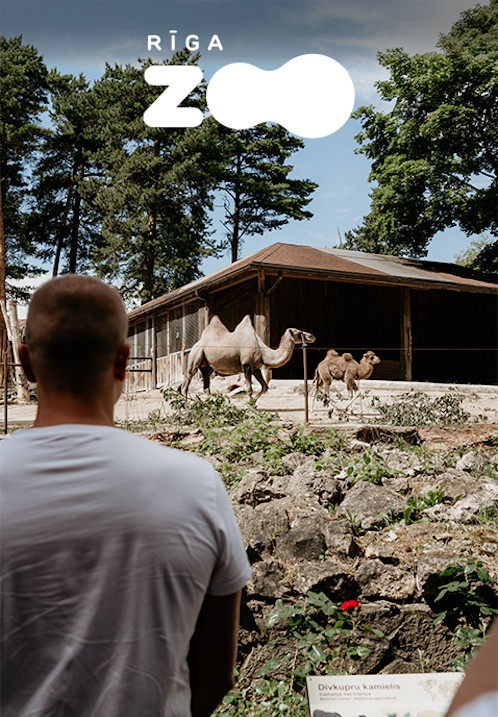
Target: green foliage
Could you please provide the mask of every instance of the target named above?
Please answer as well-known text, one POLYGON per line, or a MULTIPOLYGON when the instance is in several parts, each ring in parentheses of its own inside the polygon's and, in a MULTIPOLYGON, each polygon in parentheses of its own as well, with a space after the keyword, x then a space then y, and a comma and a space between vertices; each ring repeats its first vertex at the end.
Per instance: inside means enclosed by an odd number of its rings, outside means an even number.
MULTIPOLYGON (((92 257, 96 271, 119 287, 125 296, 139 298, 142 303, 199 277, 202 259, 218 251, 209 230, 215 171, 219 158, 218 144, 212 120, 206 119, 199 128, 150 128, 143 122, 143 113, 158 95, 158 91, 145 82, 143 74, 150 61, 141 61, 138 66, 107 66, 103 75, 94 85, 93 92, 100 110, 95 128, 95 135, 99 143, 98 162, 105 174, 106 182, 95 181, 88 189, 97 214, 101 219, 102 242, 92 257)), ((171 57, 168 64, 194 64, 199 58, 185 50, 171 57)), ((204 109, 204 97, 202 85, 189 98, 188 103, 204 109)))
POLYGON ((231 130, 219 126, 220 139, 224 161, 217 179, 219 188, 223 194, 225 217, 222 223, 226 232, 226 241, 231 250, 231 261, 238 260, 244 236, 262 234, 285 225, 290 219, 299 220, 311 218, 312 213, 304 209, 311 200, 311 195, 317 186, 313 181, 294 179, 289 176, 294 167, 286 162, 291 155, 304 146, 304 142, 277 124, 261 124, 252 128, 241 130, 231 130))
POLYGON ((276 717, 284 713, 298 717, 304 717, 308 714, 305 687, 307 675, 334 672, 339 652, 348 660, 354 662, 370 655, 370 649, 360 638, 367 636, 381 640, 385 639, 383 633, 366 625, 353 613, 344 611, 325 594, 310 591, 305 599, 299 604, 277 599, 273 609, 267 619, 267 626, 274 630, 275 636, 268 643, 270 658, 261 666, 255 679, 248 684, 239 679, 237 686, 226 698, 216 714, 233 717, 252 715, 259 717, 276 717))
MULTIPOLYGON (((22 43, 22 36, 8 39, 0 35, 0 141, 0 175, 1 179, 0 226, 2 230, 0 236, 0 298, 5 298, 6 289, 5 278, 19 279, 37 272, 27 259, 35 255, 35 249, 27 226, 29 211, 31 183, 30 167, 39 149, 43 134, 40 124, 40 118, 48 99, 48 73, 42 58, 35 47, 22 43)), ((9 294, 16 296, 17 292, 9 286, 9 294)), ((0 332, 4 323, 0 320, 0 332)))
POLYGON ((434 599, 434 609, 442 608, 436 615, 434 624, 444 623, 455 632, 455 644, 460 648, 461 653, 455 664, 456 669, 464 669, 466 663, 476 649, 482 642, 491 622, 498 614, 498 598, 496 590, 498 583, 491 578, 487 570, 480 561, 470 561, 464 564, 450 565, 439 574, 438 593, 434 599))
POLYGON ((225 426, 235 426, 241 421, 253 416, 256 412, 252 406, 245 408, 238 407, 226 397, 218 393, 203 397, 197 394, 194 398, 187 398, 172 388, 164 388, 160 391, 172 410, 169 419, 172 423, 176 423, 184 425, 195 425, 201 427, 209 426, 213 428, 219 428, 225 426))
POLYGON ((171 410, 167 420, 173 423, 185 425, 195 425, 201 429, 205 437, 199 448, 202 453, 218 455, 224 462, 221 472, 228 483, 236 482, 242 475, 241 466, 244 462, 254 464, 255 454, 259 454, 265 470, 271 475, 285 475, 290 469, 282 462, 282 458, 289 453, 299 453, 310 456, 322 456, 326 450, 337 450, 345 445, 345 439, 332 430, 322 437, 307 433, 302 427, 289 435, 288 439, 281 437, 278 415, 258 410, 253 402, 243 407, 239 407, 222 394, 215 394, 205 397, 197 395, 188 399, 172 389, 168 388, 161 391, 171 410))
POLYGON ((382 484, 384 478, 392 476, 393 472, 385 462, 382 456, 372 448, 367 448, 359 457, 353 456, 348 464, 345 468, 345 472, 348 477, 351 485, 361 480, 368 481, 378 485, 382 484))
POLYGON ((483 617, 489 618, 498 613, 496 602, 496 595, 491 586, 498 584, 490 576, 486 568, 478 561, 470 561, 462 565, 451 565, 444 569, 439 576, 441 582, 438 593, 435 599, 435 603, 439 602, 447 608, 438 614, 438 621, 446 620, 451 617, 461 620, 472 626, 478 626, 483 617))
POLYGON ((496 68, 498 60, 498 0, 464 11, 449 33, 440 37, 438 51, 410 56, 401 47, 378 53, 380 64, 390 72, 390 78, 376 83, 381 98, 390 103, 389 111, 378 111, 371 106, 358 108, 354 116, 361 121, 363 129, 357 136, 360 151, 372 161, 370 179, 375 184, 371 196, 371 210, 360 227, 346 234, 346 247, 379 253, 424 256, 429 242, 436 232, 458 224, 467 235, 488 231, 494 235, 498 234, 496 203, 498 184, 496 157, 498 153, 497 123, 498 83, 496 68))
POLYGON ((425 392, 413 391, 401 394, 396 400, 388 404, 384 403, 377 397, 372 398, 372 405, 380 414, 379 422, 400 426, 462 425, 469 422, 471 418, 470 414, 462 408, 463 395, 451 390, 442 396, 431 399, 425 392))
POLYGON ((100 239, 100 222, 95 220, 94 212, 86 192, 90 176, 93 182, 102 181, 102 173, 96 165, 95 156, 98 145, 95 134, 95 127, 101 108, 96 104, 94 94, 84 76, 60 75, 55 69, 49 73, 51 97, 50 119, 52 124, 45 132, 43 151, 38 158, 33 173, 35 184, 33 191, 35 205, 29 219, 30 232, 38 244, 38 256, 45 261, 51 261, 53 274, 57 275, 62 271, 81 272, 88 267, 88 262, 94 247, 100 239))
POLYGON ((422 511, 429 507, 432 507, 445 501, 445 494, 444 489, 439 488, 437 489, 429 490, 427 494, 422 496, 409 496, 403 509, 403 521, 406 526, 416 522, 422 518, 422 511))
POLYGON ((455 256, 454 260, 456 264, 478 271, 491 279, 498 277, 498 240, 494 240, 489 235, 485 234, 470 242, 467 248, 455 256))

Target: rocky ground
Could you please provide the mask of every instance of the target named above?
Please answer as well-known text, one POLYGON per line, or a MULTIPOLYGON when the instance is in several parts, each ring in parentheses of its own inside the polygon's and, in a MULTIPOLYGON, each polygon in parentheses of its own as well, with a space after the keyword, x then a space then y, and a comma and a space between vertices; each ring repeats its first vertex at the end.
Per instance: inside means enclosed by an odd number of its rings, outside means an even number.
POLYGON ((215 397, 207 403, 197 398, 186 404, 171 394, 167 403, 159 391, 141 398, 124 396, 118 406, 118 418, 123 427, 144 432, 151 440, 204 454, 225 478, 254 572, 243 599, 237 686, 218 713, 227 717, 272 717, 285 711, 297 717, 306 714, 305 681, 306 674, 354 673, 359 674, 460 670, 482 638, 497 607, 498 556, 498 395, 496 387, 458 387, 458 396, 447 387, 396 386, 396 392, 384 382, 374 382, 360 409, 346 416, 335 408, 316 401, 305 425, 302 385, 284 382, 259 401, 257 409, 247 409, 247 398, 236 391, 232 398, 215 397), (389 414, 399 425, 390 423, 371 399, 375 396, 394 409, 389 414), (426 425, 405 425, 407 415, 426 425), (439 396, 447 402, 436 405, 439 396))
POLYGON ((498 554, 498 424, 483 420, 482 410, 459 413, 465 398, 445 406, 448 424, 454 419, 459 425, 395 426, 355 420, 335 424, 332 418, 304 426, 298 421, 281 420, 254 426, 240 418, 238 426, 215 429, 191 424, 157 432, 152 439, 203 452, 226 479, 253 570, 243 603, 238 686, 220 715, 273 715, 287 709, 294 715, 307 714, 304 699, 304 679, 307 674, 353 673, 362 674, 460 670, 483 636, 497 608, 498 554))

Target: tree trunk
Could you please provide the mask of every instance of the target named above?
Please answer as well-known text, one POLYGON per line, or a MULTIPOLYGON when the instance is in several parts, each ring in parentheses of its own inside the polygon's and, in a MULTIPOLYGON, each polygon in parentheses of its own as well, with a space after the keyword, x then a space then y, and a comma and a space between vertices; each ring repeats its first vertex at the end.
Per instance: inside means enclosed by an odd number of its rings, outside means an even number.
POLYGON ((71 236, 69 258, 69 273, 76 273, 77 267, 78 249, 78 245, 80 222, 81 196, 79 189, 79 185, 82 181, 84 176, 84 165, 82 161, 78 165, 77 175, 78 179, 74 193, 73 215, 72 217, 71 236))
MULTIPOLYGON (((66 203, 64 210, 62 221, 59 226, 58 231, 56 247, 56 252, 54 258, 52 277, 58 276, 60 259, 62 252, 64 237, 64 230, 67 225, 67 222, 73 195, 73 179, 71 176, 66 203)), ((73 171, 73 175, 77 170, 76 166, 73 171)))
MULTIPOLYGON (((238 187, 235 188, 233 218, 233 224, 231 240, 231 261, 234 262, 238 260, 240 240, 240 191, 238 187)), ((239 154, 236 161, 237 175, 239 175, 241 170, 241 158, 239 154)))
POLYGON ((143 286, 141 294, 142 303, 146 303, 154 298, 154 276, 155 264, 154 249, 157 237, 157 212, 155 208, 150 211, 148 218, 148 227, 144 250, 143 277, 143 286))

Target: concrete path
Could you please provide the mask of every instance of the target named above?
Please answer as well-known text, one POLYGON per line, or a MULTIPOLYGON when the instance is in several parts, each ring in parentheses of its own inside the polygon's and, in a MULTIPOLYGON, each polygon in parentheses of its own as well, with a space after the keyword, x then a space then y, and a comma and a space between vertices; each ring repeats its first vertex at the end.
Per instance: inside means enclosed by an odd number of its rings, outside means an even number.
MULTIPOLYGON (((498 423, 498 386, 480 385, 457 385, 430 383, 366 380, 360 383, 361 401, 357 400, 350 410, 350 421, 367 420, 377 412, 370 406, 372 397, 376 397, 383 402, 388 402, 409 391, 422 391, 433 398, 452 392, 465 395, 462 407, 479 420, 484 420, 490 423, 498 423)), ((285 420, 303 422, 305 418, 305 403, 303 382, 291 380, 272 380, 268 392, 259 399, 257 404, 260 409, 277 412, 285 420)), ((149 417, 165 415, 169 409, 159 389, 152 391, 123 395, 116 405, 115 418, 119 421, 147 421, 149 417)), ((36 403, 28 405, 8 405, 7 410, 8 428, 17 427, 26 427, 32 425, 36 414, 36 403)), ((321 402, 314 400, 311 380, 308 384, 309 399, 308 404, 308 418, 310 423, 334 425, 337 421, 337 412, 329 416, 330 407, 325 407, 321 402)), ((217 377, 212 382, 212 392, 219 391, 226 394, 233 381, 217 377)), ((334 402, 341 409, 348 403, 344 385, 336 384, 342 390, 338 398, 334 393, 334 402)), ((232 393, 232 400, 238 404, 243 405, 248 401, 244 391, 232 393)), ((201 391, 200 382, 192 382, 192 395, 201 391)), ((0 403, 0 433, 4 424, 4 408, 0 403)))

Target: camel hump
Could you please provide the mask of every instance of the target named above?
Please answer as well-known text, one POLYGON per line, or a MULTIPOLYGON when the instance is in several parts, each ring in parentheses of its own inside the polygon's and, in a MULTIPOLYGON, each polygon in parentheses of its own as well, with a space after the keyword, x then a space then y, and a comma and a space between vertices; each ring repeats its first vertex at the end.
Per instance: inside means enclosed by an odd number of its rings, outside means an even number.
POLYGON ((218 315, 213 315, 209 322, 210 325, 222 325, 223 327, 223 324, 221 320, 218 315))
POLYGON ((339 356, 338 352, 337 351, 333 349, 329 349, 327 352, 326 356, 329 357, 335 357, 339 356))
POLYGON ((353 360, 353 357, 351 353, 347 352, 345 353, 343 353, 342 357, 345 361, 349 362, 353 360))

